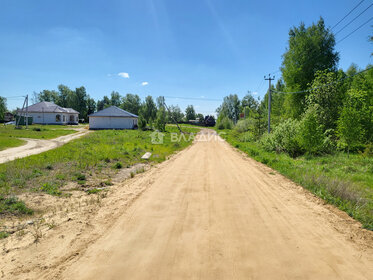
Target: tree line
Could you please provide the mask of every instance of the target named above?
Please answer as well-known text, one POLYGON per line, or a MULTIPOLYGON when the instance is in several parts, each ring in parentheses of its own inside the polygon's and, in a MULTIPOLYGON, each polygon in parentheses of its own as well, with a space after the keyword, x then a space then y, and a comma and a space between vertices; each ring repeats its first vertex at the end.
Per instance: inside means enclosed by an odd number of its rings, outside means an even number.
POLYGON ((96 101, 88 95, 84 86, 77 88, 73 90, 64 85, 59 85, 57 90, 43 90, 38 93, 35 92, 32 99, 34 103, 42 101, 52 102, 62 107, 68 108, 72 108, 80 113, 80 117, 87 121, 88 115, 111 106, 116 106, 131 113, 139 116, 139 128, 143 129, 156 128, 163 131, 166 123, 181 122, 186 122, 197 119, 203 123, 204 117, 202 114, 196 112, 193 105, 188 105, 184 114, 178 105, 170 105, 166 110, 163 97, 159 97, 154 100, 152 96, 148 96, 143 100, 136 94, 129 93, 123 96, 118 91, 112 91, 109 96, 105 95, 103 98, 96 101))
POLYGON ((192 104, 187 106, 184 113, 178 105, 171 105, 166 108, 164 97, 160 96, 154 100, 152 96, 148 96, 143 100, 136 94, 127 93, 124 97, 119 92, 113 91, 110 96, 105 96, 100 100, 97 101, 97 109, 98 111, 111 106, 115 106, 139 116, 138 125, 140 129, 150 129, 155 128, 164 132, 166 123, 178 123, 187 122, 191 120, 198 120, 203 123, 204 118, 203 114, 199 113, 197 114, 192 104))
MULTIPOLYGON (((88 121, 88 116, 93 113, 104 109, 111 106, 116 106, 131 113, 139 116, 139 127, 142 129, 156 128, 164 131, 165 123, 172 123, 176 122, 180 123, 192 120, 196 120, 203 124, 204 116, 200 113, 196 113, 193 105, 188 105, 183 113, 178 105, 169 105, 166 110, 163 97, 159 97, 154 100, 152 96, 148 96, 143 100, 136 94, 129 93, 123 96, 118 91, 112 91, 109 97, 105 95, 104 97, 96 102, 86 91, 85 87, 82 86, 73 90, 65 85, 59 85, 56 90, 43 90, 39 92, 34 92, 32 98, 32 102, 35 103, 44 101, 48 102, 52 102, 64 108, 72 108, 80 113, 80 118, 84 119, 84 121, 88 121), (162 123, 162 125, 155 126, 162 123)), ((4 120, 4 115, 7 110, 5 98, 0 97, 0 121, 4 120)))
POLYGON ((349 151, 361 150, 372 146, 373 138, 373 70, 372 65, 367 65, 365 69, 361 69, 353 63, 346 72, 338 68, 340 54, 335 51, 335 36, 325 25, 324 21, 321 17, 318 22, 307 27, 302 23, 297 27, 290 28, 288 46, 283 56, 282 65, 280 69, 282 76, 271 88, 271 134, 266 133, 267 129, 268 100, 269 96, 268 91, 262 100, 256 98, 249 92, 241 101, 235 93, 225 97, 222 104, 217 110, 218 115, 217 126, 221 129, 234 129, 238 132, 243 134, 242 139, 246 141, 258 141, 266 150, 282 152, 295 156, 305 153, 317 154, 324 153, 331 153, 338 149, 349 151))
POLYGON ((71 108, 79 112, 80 114, 79 118, 86 120, 88 120, 88 115, 93 113, 96 109, 96 101, 88 95, 84 86, 79 87, 74 90, 65 85, 60 84, 57 88, 57 90, 43 90, 38 93, 34 91, 32 99, 33 103, 42 102, 40 101, 52 102, 64 108, 71 108))

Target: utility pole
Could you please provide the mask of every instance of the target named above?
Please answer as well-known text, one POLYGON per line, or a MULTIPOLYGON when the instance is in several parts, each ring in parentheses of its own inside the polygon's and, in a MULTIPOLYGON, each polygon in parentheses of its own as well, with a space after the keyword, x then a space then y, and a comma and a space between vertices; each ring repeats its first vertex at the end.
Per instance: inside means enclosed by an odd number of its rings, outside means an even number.
POLYGON ((25 106, 26 104, 27 96, 25 96, 25 99, 23 104, 22 109, 20 112, 19 109, 17 113, 19 113, 18 118, 18 122, 16 119, 16 124, 15 128, 19 129, 20 128, 19 124, 21 120, 22 114, 23 116, 25 106))
POLYGON ((271 76, 271 74, 269 74, 267 79, 265 75, 264 78, 264 79, 269 81, 268 99, 268 133, 270 133, 270 127, 271 111, 271 81, 275 79, 275 77, 274 75, 272 79, 271 76))
POLYGON ((26 129, 28 129, 28 95, 27 93, 26 100, 26 129))
POLYGON ((168 106, 166 105, 164 97, 163 98, 163 104, 169 113, 170 117, 172 118, 180 132, 180 133, 184 133, 183 132, 179 126, 177 121, 174 119, 168 106))

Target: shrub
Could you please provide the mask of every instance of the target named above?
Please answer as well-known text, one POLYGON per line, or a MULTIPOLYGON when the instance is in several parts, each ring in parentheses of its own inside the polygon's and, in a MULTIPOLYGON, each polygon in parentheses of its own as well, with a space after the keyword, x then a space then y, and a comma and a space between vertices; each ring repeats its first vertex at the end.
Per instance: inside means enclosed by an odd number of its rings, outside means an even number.
POLYGON ((146 130, 147 123, 145 118, 141 115, 140 115, 138 119, 138 128, 142 130, 146 130))
POLYGON ((267 151, 271 152, 272 151, 276 151, 276 145, 274 139, 273 134, 271 134, 265 133, 261 138, 259 142, 260 142, 261 146, 267 151))
POLYGON ((233 122, 227 117, 221 117, 223 118, 218 118, 217 122, 216 124, 218 129, 232 129, 233 125, 233 122))
POLYGON ((162 105, 158 111, 156 116, 155 125, 156 129, 157 129, 162 132, 166 131, 165 130, 166 124, 166 113, 164 108, 162 105))
POLYGON ((123 166, 121 162, 117 162, 114 166, 115 169, 121 169, 123 166))
POLYGON ((262 138, 260 142, 264 148, 268 151, 287 152, 290 156, 294 157, 301 154, 301 149, 298 138, 299 136, 299 122, 296 120, 288 119, 280 124, 275 128, 271 134, 266 134, 262 138))
POLYGON ((330 154, 335 152, 336 150, 336 146, 335 133, 333 129, 329 129, 324 132, 324 137, 321 149, 322 152, 330 154))
POLYGON ((244 133, 242 133, 239 137, 239 141, 242 142, 250 142, 254 141, 254 137, 252 132, 248 131, 244 133))
POLYGON ((367 100, 368 99, 367 95, 364 91, 358 90, 349 90, 347 93, 347 97, 345 103, 338 120, 338 126, 337 131, 340 138, 340 143, 347 145, 347 152, 349 153, 351 147, 361 144, 366 137, 369 133, 369 126, 372 122, 370 111, 367 100), (368 127, 365 127, 365 124, 368 124, 368 127))
POLYGON ((244 120, 239 120, 235 126, 234 128, 237 132, 241 133, 246 132, 250 129, 251 125, 251 120, 247 119, 242 119, 244 120))
POLYGON ((307 110, 302 119, 300 123, 300 142, 302 147, 305 151, 309 153, 314 154, 320 153, 322 149, 323 144, 325 137, 323 133, 323 129, 322 125, 320 125, 318 121, 317 110, 316 106, 312 106, 307 110))

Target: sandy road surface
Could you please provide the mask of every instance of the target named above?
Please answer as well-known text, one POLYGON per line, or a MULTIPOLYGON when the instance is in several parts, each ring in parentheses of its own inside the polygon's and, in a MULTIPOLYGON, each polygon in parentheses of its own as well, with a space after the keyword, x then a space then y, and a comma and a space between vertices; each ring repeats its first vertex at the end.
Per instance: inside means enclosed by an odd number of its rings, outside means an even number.
POLYGON ((21 158, 40 153, 53 149, 62 145, 68 142, 77 138, 81 137, 91 131, 85 129, 76 129, 77 133, 61 136, 53 139, 47 140, 39 139, 19 138, 28 142, 26 144, 18 147, 6 149, 0 152, 0 164, 5 162, 14 160, 18 158, 21 158))
POLYGON ((197 142, 171 159, 128 181, 114 190, 97 214, 86 227, 85 231, 76 230, 82 222, 77 218, 56 229, 51 238, 43 240, 39 244, 21 251, 12 251, 6 255, 5 264, 0 266, 6 273, 9 267, 14 266, 12 274, 3 274, 13 279, 218 279, 373 279, 372 233, 361 229, 358 223, 333 207, 326 205, 309 193, 270 169, 244 156, 224 142, 211 140, 207 142, 197 142), (79 238, 71 237, 73 231, 79 231, 79 238), (134 196, 130 203, 127 198, 130 194, 134 196), (64 238, 57 238, 62 232, 64 238))

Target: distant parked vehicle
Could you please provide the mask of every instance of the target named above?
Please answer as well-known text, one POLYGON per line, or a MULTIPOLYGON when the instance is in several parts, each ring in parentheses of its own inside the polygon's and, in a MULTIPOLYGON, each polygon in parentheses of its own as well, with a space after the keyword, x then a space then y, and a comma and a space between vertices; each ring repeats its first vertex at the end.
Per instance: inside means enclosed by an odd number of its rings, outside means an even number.
POLYGON ((14 125, 17 123, 15 121, 12 121, 4 123, 4 125, 14 125))

